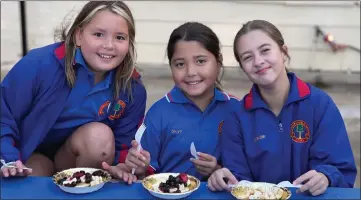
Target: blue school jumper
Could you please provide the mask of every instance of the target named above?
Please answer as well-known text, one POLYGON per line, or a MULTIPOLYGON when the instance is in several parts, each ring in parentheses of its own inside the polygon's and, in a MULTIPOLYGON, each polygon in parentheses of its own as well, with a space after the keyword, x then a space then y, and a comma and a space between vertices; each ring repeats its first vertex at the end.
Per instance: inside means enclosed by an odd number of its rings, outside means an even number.
POLYGON ((315 170, 326 175, 330 183, 330 187, 353 187, 356 175, 356 166, 344 122, 340 113, 332 99, 323 91, 302 81, 292 73, 288 73, 290 88, 288 98, 279 115, 275 116, 261 97, 257 86, 255 84, 249 93, 243 98, 241 108, 225 121, 222 140, 222 159, 224 166, 229 169, 239 180, 257 181, 275 183, 286 181, 292 182, 297 178, 310 170, 315 170))
POLYGON ((214 90, 215 94, 211 102, 203 112, 193 103, 187 98, 179 88, 175 87, 161 99, 152 105, 146 115, 144 123, 146 129, 142 137, 141 142, 142 148, 150 152, 151 158, 150 165, 152 169, 150 173, 174 172, 179 173, 183 172, 201 178, 201 176, 197 171, 190 159, 192 156, 190 152, 190 146, 193 141, 197 151, 212 155, 219 161, 220 153, 218 143, 219 138, 222 133, 221 128, 226 115, 231 113, 230 111, 232 107, 239 107, 239 100, 226 94, 217 89, 214 90))
POLYGON ((133 101, 129 100, 127 92, 120 92, 119 98, 115 100, 113 93, 113 84, 114 74, 113 70, 107 73, 105 80, 94 85, 94 75, 90 71, 82 56, 80 49, 76 50, 74 67, 77 75, 75 86, 71 89, 67 84, 65 73, 65 46, 62 42, 50 45, 32 50, 15 65, 6 76, 1 84, 1 158, 7 162, 18 160, 26 161, 40 143, 52 143, 66 139, 77 127, 90 122, 101 122, 108 125, 113 131, 115 138, 116 157, 114 162, 124 161, 128 147, 144 115, 146 103, 146 92, 138 74, 135 70, 132 77, 133 101))

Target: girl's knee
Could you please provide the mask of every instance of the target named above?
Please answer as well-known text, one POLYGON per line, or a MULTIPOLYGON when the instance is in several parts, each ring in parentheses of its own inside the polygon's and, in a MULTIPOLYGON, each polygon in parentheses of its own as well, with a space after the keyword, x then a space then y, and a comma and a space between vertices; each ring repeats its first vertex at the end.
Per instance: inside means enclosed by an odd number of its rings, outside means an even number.
POLYGON ((105 124, 97 122, 91 122, 93 123, 86 124, 76 130, 73 134, 71 138, 72 141, 70 142, 73 149, 76 149, 76 154, 80 156, 84 156, 89 157, 93 159, 100 160, 108 160, 114 158, 115 150, 115 142, 114 135, 110 127, 105 124))
POLYGON ((31 176, 52 176, 54 173, 54 165, 52 161, 50 159, 43 155, 39 153, 33 153, 26 163, 25 162, 25 166, 33 169, 31 176))

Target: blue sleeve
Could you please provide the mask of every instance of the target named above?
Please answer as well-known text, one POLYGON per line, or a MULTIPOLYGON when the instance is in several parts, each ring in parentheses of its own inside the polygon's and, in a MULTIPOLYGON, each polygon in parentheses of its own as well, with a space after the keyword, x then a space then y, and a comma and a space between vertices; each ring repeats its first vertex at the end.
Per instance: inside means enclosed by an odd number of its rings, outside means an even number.
POLYGON ((240 112, 238 111, 233 113, 225 120, 222 128, 221 145, 222 151, 221 156, 223 167, 229 169, 232 173, 237 179, 239 181, 244 180, 253 181, 253 177, 249 166, 247 160, 245 153, 245 148, 241 129, 240 116, 240 112))
POLYGON ((113 164, 124 163, 127 153, 127 152, 131 145, 131 141, 134 140, 135 134, 144 117, 146 106, 147 95, 145 87, 141 83, 139 79, 138 81, 140 82, 134 81, 135 86, 132 91, 134 99, 126 106, 124 115, 113 124, 112 129, 115 139, 115 150, 116 150, 114 162, 113 164))
POLYGON ((162 120, 160 116, 161 110, 158 110, 156 106, 153 105, 153 107, 149 109, 146 116, 144 122, 145 127, 146 125, 146 129, 141 139, 141 144, 143 149, 149 152, 151 157, 150 166, 154 171, 152 172, 158 171, 160 167, 159 164, 158 160, 161 149, 162 120))
POLYGON ((16 146, 17 146, 20 140, 20 134, 18 125, 27 113, 31 107, 32 101, 37 89, 37 62, 34 58, 33 54, 30 51, 29 54, 24 57, 18 62, 15 65, 8 73, 1 84, 1 158, 8 162, 22 159, 19 151, 16 146))
POLYGON ((329 187, 353 187, 357 172, 353 154, 343 119, 338 109, 332 99, 327 94, 327 98, 320 98, 325 99, 315 109, 315 133, 313 137, 313 142, 310 148, 310 168, 322 173, 328 177, 330 183, 329 187))

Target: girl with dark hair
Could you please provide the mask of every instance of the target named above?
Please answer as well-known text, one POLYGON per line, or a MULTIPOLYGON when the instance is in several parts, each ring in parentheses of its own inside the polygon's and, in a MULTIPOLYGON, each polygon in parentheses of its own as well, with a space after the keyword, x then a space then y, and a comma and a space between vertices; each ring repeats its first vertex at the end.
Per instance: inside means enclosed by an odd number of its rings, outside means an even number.
POLYGON ((222 91, 219 77, 222 70, 222 59, 220 43, 218 37, 209 27, 197 22, 188 22, 175 29, 171 34, 167 49, 169 63, 175 84, 174 88, 152 106, 146 116, 143 124, 146 128, 140 144, 134 141, 126 159, 125 164, 130 168, 136 168, 136 174, 141 175, 165 172, 184 172, 202 179, 208 177, 214 170, 219 169, 221 165, 218 141, 221 134, 221 128, 226 115, 230 113, 231 108, 240 106, 239 101, 222 91), (192 158, 190 148, 192 141, 196 147, 198 159, 192 158), (140 152, 136 151, 139 144, 143 148, 140 152))

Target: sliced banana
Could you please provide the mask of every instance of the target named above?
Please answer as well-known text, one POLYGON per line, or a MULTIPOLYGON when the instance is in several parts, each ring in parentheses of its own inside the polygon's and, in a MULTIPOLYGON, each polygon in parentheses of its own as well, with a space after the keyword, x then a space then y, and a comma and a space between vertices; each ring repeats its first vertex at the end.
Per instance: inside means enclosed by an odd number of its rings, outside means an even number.
POLYGON ((232 194, 238 199, 286 199, 288 195, 288 193, 283 189, 270 184, 268 184, 256 183, 251 185, 245 186, 239 186, 232 189, 232 194))

